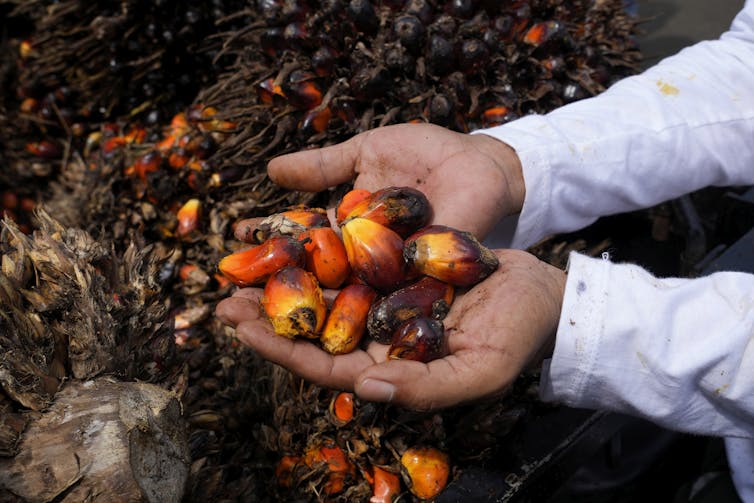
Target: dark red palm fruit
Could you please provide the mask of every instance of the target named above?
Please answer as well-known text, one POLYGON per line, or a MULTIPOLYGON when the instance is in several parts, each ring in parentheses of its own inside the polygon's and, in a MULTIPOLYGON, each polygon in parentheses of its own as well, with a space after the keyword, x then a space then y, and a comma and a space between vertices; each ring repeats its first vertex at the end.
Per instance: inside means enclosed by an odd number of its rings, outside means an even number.
POLYGON ((348 7, 348 16, 353 22, 356 28, 360 31, 368 35, 375 35, 379 28, 379 19, 370 1, 368 0, 350 0, 348 7))
POLYGON ((389 87, 390 81, 390 75, 386 68, 379 66, 377 67, 365 67, 356 72, 351 78, 349 83, 351 88, 352 94, 356 99, 363 101, 369 101, 383 97, 389 87))
POLYGON ((416 54, 423 45, 424 42, 425 28, 421 21, 415 16, 409 14, 398 16, 393 23, 393 31, 396 37, 400 42, 402 46, 409 50, 411 53, 416 54))
POLYGON ((437 319, 443 319, 447 313, 453 300, 454 288, 446 283, 429 277, 424 277, 410 285, 386 295, 375 302, 370 309, 367 320, 367 333, 376 341, 385 344, 390 343, 395 330, 404 322, 412 318, 421 317, 429 317, 437 319))
POLYGON ((426 53, 426 59, 430 71, 436 75, 445 75, 453 68, 455 61, 453 44, 446 38, 439 35, 433 35, 430 38, 426 53))
POLYGON ((458 54, 458 60, 459 66, 463 72, 469 74, 477 72, 487 64, 489 60, 489 51, 485 43, 475 38, 464 39, 460 46, 458 54))
POLYGON ((321 77, 325 77, 331 75, 335 66, 336 60, 336 52, 330 47, 326 46, 322 46, 315 51, 311 58, 312 67, 317 75, 321 77))
POLYGON ((412 360, 426 363, 442 357, 447 353, 445 340, 444 329, 442 322, 434 319, 421 317, 407 320, 399 326, 393 336, 388 353, 389 359, 397 359, 412 360))

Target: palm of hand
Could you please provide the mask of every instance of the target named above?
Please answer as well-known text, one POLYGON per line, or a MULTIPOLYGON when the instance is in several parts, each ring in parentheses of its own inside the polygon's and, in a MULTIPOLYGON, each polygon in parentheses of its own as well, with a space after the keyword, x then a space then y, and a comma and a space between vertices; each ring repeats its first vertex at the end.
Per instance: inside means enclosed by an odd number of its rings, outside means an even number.
POLYGON ((520 210, 522 198, 508 173, 516 168, 517 159, 510 148, 500 142, 485 135, 471 135, 456 133, 434 125, 404 124, 375 129, 359 135, 344 143, 330 147, 286 155, 272 160, 268 169, 270 177, 279 184, 292 189, 316 191, 353 180, 355 187, 373 191, 389 186, 409 186, 422 191, 428 198, 434 209, 433 223, 446 225, 471 232, 482 238, 501 217, 520 210))
POLYGON ((366 348, 344 355, 332 356, 308 341, 300 340, 292 341, 274 334, 258 305, 260 289, 244 289, 219 304, 217 310, 218 318, 235 327, 237 337, 267 359, 282 365, 310 381, 324 386, 355 391, 365 400, 390 401, 418 409, 436 409, 502 392, 511 384, 525 366, 541 355, 542 349, 547 347, 558 321, 562 291, 565 280, 562 272, 541 262, 527 253, 513 250, 502 250, 497 252, 501 261, 500 269, 482 283, 458 296, 444 322, 448 336, 449 355, 426 364, 403 360, 387 360, 387 346, 371 342, 366 348))

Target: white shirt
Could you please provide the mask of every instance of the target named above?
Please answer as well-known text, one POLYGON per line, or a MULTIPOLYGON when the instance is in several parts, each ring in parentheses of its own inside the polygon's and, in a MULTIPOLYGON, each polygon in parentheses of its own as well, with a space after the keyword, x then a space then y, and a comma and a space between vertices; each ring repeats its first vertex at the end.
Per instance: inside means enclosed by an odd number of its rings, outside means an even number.
MULTIPOLYGON (((754 184, 754 0, 748 0, 730 28, 719 40, 699 43, 663 61, 642 74, 622 80, 597 97, 570 104, 545 115, 528 116, 502 126, 479 131, 502 140, 516 150, 524 168, 526 195, 522 211, 514 221, 503 222, 500 229, 511 228, 510 247, 524 248, 549 235, 583 228, 602 216, 648 207, 705 187, 754 184)), ((618 265, 572 253, 554 355, 543 367, 542 397, 575 406, 618 411, 644 417, 672 429, 725 437, 734 482, 743 501, 754 502, 754 274, 720 273, 697 279, 657 279, 635 265, 618 265)))

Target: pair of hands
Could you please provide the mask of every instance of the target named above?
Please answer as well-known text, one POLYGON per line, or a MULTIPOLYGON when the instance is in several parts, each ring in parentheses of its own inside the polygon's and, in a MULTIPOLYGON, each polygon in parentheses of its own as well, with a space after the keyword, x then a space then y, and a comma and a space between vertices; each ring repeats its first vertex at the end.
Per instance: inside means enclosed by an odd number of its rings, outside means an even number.
MULTIPOLYGON (((262 289, 244 288, 218 304, 215 315, 235 329, 237 338, 264 357, 321 386, 355 391, 364 400, 396 403, 413 409, 428 410, 446 407, 504 392, 526 366, 539 361, 551 351, 559 318, 566 274, 525 252, 514 250, 495 250, 500 260, 500 268, 483 282, 464 292, 459 292, 444 322, 448 341, 449 355, 426 364, 409 360, 387 360, 388 346, 371 341, 365 349, 334 357, 306 340, 290 340, 276 335, 259 306, 262 289)), ((424 192, 434 208, 433 222, 465 230, 482 239, 502 217, 519 212, 523 203, 524 186, 520 163, 513 149, 490 136, 459 134, 437 126, 408 124, 380 128, 363 133, 339 145, 281 156, 269 162, 268 175, 277 184, 293 190, 318 191, 353 180, 355 187, 374 191, 387 186, 411 186, 424 192)), ((237 237, 242 238, 246 228, 255 224, 254 220, 238 224, 237 237)))

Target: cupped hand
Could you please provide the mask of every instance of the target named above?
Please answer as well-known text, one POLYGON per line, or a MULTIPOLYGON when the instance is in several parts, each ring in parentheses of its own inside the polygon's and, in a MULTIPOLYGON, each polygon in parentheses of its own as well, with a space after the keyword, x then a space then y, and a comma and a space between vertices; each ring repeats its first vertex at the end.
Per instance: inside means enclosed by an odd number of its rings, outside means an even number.
MULTIPOLYGON (((446 225, 471 232, 482 239, 502 217, 520 212, 524 196, 524 185, 520 162, 513 149, 504 143, 485 134, 473 135, 459 133, 431 124, 402 124, 377 128, 360 134, 343 143, 319 149, 302 151, 277 157, 269 161, 268 174, 273 181, 288 189, 316 192, 344 183, 353 181, 354 187, 374 191, 390 186, 407 186, 421 190, 428 198, 434 210, 433 223, 446 225)), ((238 229, 245 229, 244 222, 239 222, 238 229)))
POLYGON ((565 284, 565 273, 522 251, 512 250, 496 250, 500 263, 499 269, 484 281, 457 297, 444 321, 448 341, 449 355, 426 364, 414 361, 387 359, 387 346, 372 342, 365 348, 343 355, 333 356, 307 340, 290 340, 275 334, 259 305, 261 289, 244 289, 219 304, 216 313, 219 318, 236 329, 238 339, 255 350, 264 358, 281 365, 311 382, 327 387, 354 391, 365 400, 394 403, 417 410, 429 410, 447 407, 504 392, 527 365, 537 363, 551 351, 559 318, 565 284))

